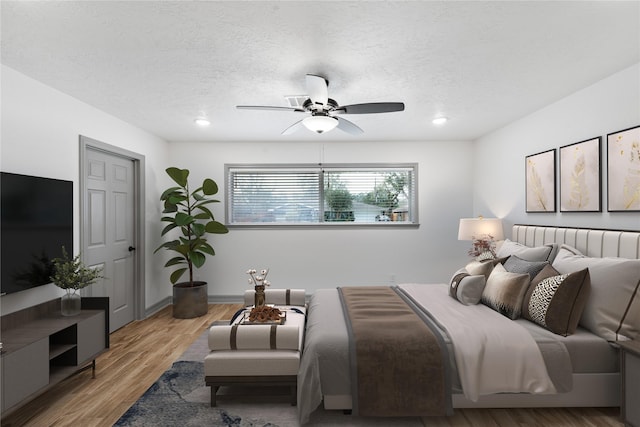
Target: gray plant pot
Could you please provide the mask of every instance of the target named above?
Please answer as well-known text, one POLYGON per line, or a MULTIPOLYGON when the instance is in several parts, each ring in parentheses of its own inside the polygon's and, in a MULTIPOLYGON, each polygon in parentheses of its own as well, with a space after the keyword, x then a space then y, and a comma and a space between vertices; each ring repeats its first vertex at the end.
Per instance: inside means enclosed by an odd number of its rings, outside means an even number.
POLYGON ((208 289, 207 282, 198 281, 193 283, 185 282, 178 283, 173 286, 173 317, 176 318, 186 319, 199 317, 207 314, 208 308, 208 289))

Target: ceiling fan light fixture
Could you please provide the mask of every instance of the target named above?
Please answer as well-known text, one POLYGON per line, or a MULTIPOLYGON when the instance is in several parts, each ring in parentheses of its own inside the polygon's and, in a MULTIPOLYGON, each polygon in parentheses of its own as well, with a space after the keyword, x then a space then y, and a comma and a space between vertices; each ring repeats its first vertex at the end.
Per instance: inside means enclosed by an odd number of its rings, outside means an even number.
POLYGON ((344 132, 354 135, 363 133, 362 129, 347 119, 334 117, 333 114, 357 115, 365 114, 386 113, 404 111, 405 107, 403 102, 377 102, 343 105, 338 104, 334 99, 329 98, 328 89, 329 82, 326 78, 313 74, 306 74, 305 78, 308 95, 300 96, 286 96, 289 107, 278 106, 242 105, 236 105, 236 109, 247 110, 280 111, 299 113, 306 113, 310 115, 292 124, 283 131, 281 135, 289 135, 298 130, 303 126, 315 133, 324 133, 332 130, 337 127, 344 132))
POLYGON ((308 129, 314 132, 318 133, 322 133, 330 131, 335 128, 338 124, 338 119, 327 115, 315 115, 303 119, 302 124, 308 129))

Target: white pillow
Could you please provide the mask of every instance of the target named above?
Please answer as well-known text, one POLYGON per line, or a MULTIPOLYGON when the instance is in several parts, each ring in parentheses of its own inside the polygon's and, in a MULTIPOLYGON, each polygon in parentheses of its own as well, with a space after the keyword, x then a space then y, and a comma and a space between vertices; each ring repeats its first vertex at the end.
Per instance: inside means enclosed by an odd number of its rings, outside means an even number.
POLYGON ((516 255, 520 258, 527 261, 545 261, 552 262, 556 255, 558 250, 558 245, 555 243, 546 244, 542 246, 535 247, 531 247, 506 239, 497 252, 497 258, 504 258, 512 255, 516 255))
POLYGON ((640 337, 640 260, 621 258, 600 258, 586 257, 576 249, 567 245, 562 245, 557 256, 552 265, 561 274, 571 273, 585 268, 589 269, 591 284, 591 292, 586 304, 580 321, 580 325, 601 337, 610 341, 634 339, 640 337))
POLYGON ((483 275, 487 280, 491 273, 495 265, 495 264, 499 263, 499 260, 492 260, 476 261, 474 260, 467 264, 464 268, 471 276, 478 275, 483 275))
POLYGON ((215 325, 210 327, 208 335, 209 350, 300 350, 299 343, 299 325, 215 325), (272 334, 272 328, 275 328, 275 338, 272 334))
MULTIPOLYGON (((294 306, 305 306, 306 302, 305 301, 306 293, 305 289, 272 289, 265 289, 265 304, 287 305, 294 306)), ((246 290, 244 296, 245 306, 250 306, 254 305, 255 294, 255 290, 252 289, 246 290)))

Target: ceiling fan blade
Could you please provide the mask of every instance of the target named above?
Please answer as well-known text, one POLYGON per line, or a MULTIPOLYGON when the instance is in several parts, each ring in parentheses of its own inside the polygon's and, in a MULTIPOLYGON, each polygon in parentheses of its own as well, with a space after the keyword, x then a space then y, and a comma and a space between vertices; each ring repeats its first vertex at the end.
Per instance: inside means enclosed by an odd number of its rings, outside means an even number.
POLYGON ((304 119, 297 122, 285 129, 282 133, 282 135, 289 135, 295 132, 300 129, 303 125, 302 122, 304 119))
POLYGON ((238 109, 253 110, 265 110, 278 111, 299 112, 305 112, 305 110, 297 108, 290 107, 268 106, 261 106, 243 105, 239 105, 235 107, 238 109))
POLYGON ((353 123, 345 119, 339 117, 335 117, 338 119, 338 123, 337 128, 338 128, 350 134, 355 135, 362 134, 363 130, 359 127, 353 123))
POLYGON ((314 105, 320 105, 325 106, 328 101, 328 84, 327 80, 323 77, 311 74, 306 74, 306 85, 309 97, 314 105))
POLYGON ((404 111, 404 103, 400 102, 381 102, 377 103, 369 103, 355 104, 343 106, 340 106, 333 111, 337 113, 348 114, 361 114, 384 113, 400 111, 404 111))

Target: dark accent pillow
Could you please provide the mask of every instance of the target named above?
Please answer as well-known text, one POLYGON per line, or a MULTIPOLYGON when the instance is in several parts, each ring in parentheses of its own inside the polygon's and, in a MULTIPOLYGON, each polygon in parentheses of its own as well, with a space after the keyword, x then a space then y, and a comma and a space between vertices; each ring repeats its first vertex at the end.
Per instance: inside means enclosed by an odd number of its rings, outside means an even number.
POLYGON ((488 279, 482 294, 481 302, 489 307, 511 319, 514 320, 521 316, 522 302, 525 294, 530 283, 530 278, 528 274, 523 274, 507 272, 502 264, 497 264, 493 269, 488 279))
POLYGON ((547 261, 530 261, 524 260, 515 255, 511 255, 503 264, 505 268, 508 272, 517 273, 528 273, 532 281, 536 276, 548 263, 547 261))
POLYGON ((590 276, 588 268, 568 274, 561 274, 548 264, 534 279, 526 292, 523 302, 522 313, 523 317, 540 325, 554 333, 564 336, 574 334, 580 320, 590 292, 590 276))
POLYGON ((486 280, 485 275, 471 275, 464 269, 459 269, 453 276, 450 282, 449 295, 458 301, 465 305, 474 305, 479 303, 485 286, 486 280))

